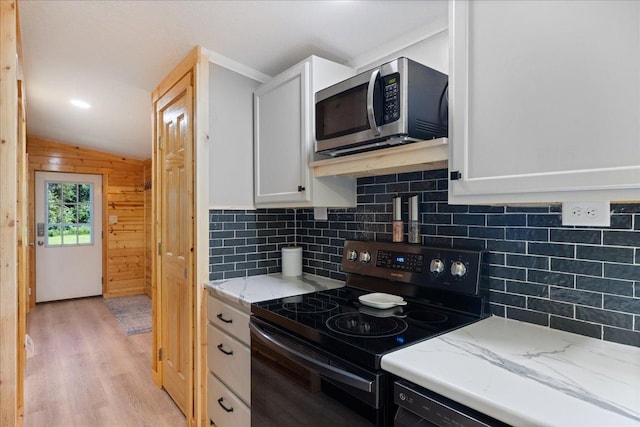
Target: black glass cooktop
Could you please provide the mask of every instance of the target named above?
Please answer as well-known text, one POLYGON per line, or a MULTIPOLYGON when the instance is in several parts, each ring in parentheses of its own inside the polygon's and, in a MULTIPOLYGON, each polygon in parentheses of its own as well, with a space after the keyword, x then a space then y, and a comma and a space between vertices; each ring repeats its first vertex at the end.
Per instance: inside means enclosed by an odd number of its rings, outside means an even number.
POLYGON ((404 346, 454 329, 479 319, 479 316, 463 314, 406 298, 408 305, 387 309, 380 309, 369 307, 360 303, 357 297, 371 292, 351 287, 346 287, 303 295, 260 302, 252 304, 252 312, 255 317, 269 322, 310 341, 322 349, 329 351, 355 363, 374 369, 380 369, 380 358, 386 353, 404 346))

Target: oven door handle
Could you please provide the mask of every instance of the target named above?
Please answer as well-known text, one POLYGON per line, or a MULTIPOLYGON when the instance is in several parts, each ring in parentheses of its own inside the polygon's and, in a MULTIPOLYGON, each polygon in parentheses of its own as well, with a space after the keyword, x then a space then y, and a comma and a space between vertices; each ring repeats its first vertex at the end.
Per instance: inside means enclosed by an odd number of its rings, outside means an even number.
POLYGON ((262 343, 269 348, 279 353, 300 364, 315 370, 320 374, 335 381, 342 383, 366 392, 372 392, 374 389, 374 381, 366 379, 352 373, 337 368, 315 359, 285 345, 253 323, 249 323, 249 328, 262 343))

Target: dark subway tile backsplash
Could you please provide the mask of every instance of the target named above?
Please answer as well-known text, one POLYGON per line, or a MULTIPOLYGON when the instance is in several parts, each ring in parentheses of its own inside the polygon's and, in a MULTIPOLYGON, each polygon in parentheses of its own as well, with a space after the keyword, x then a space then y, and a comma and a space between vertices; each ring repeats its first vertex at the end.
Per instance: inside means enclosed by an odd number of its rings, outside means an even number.
POLYGON ((391 198, 402 196, 405 236, 407 231, 407 198, 418 193, 420 197, 420 227, 423 245, 452 246, 487 250, 491 309, 493 314, 593 337, 640 347, 640 203, 612 205, 611 228, 562 227, 559 205, 526 207, 448 205, 447 200, 447 169, 363 178, 358 179, 358 206, 350 209, 328 209, 328 221, 314 221, 312 209, 275 209, 251 211, 210 211, 210 278, 214 279, 280 272, 280 248, 296 239, 303 248, 303 268, 306 272, 344 280, 340 265, 344 241, 348 239, 391 241, 391 198), (247 234, 249 230, 258 231, 255 235, 247 234))

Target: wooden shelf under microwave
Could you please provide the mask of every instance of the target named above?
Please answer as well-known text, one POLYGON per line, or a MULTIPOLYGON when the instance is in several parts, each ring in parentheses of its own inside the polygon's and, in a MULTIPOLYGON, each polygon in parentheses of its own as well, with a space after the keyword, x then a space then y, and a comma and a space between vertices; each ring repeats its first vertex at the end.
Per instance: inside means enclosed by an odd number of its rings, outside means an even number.
POLYGON ((449 152, 448 141, 447 137, 438 139, 428 140, 381 149, 311 162, 309 166, 313 167, 315 177, 336 176, 344 175, 356 177, 361 177, 447 168, 449 152))

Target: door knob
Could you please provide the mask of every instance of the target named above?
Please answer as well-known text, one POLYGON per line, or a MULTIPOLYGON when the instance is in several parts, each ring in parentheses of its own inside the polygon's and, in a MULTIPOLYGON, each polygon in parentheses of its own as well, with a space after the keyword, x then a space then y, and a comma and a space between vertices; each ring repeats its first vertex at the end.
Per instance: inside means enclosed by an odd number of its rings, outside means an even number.
POLYGON ((37 242, 38 246, 40 246, 44 245, 44 241, 39 241, 37 242))

